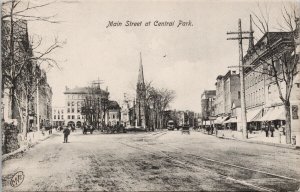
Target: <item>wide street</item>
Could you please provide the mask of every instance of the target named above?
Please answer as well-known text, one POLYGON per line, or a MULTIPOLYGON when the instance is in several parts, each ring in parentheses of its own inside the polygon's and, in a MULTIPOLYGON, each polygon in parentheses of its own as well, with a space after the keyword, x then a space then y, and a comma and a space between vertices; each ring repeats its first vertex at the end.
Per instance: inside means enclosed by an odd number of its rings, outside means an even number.
POLYGON ((63 143, 63 137, 61 133, 56 133, 50 138, 44 141, 25 152, 3 162, 3 186, 5 191, 31 191, 76 191, 80 190, 87 191, 154 191, 195 190, 216 191, 294 191, 298 190, 300 183, 300 166, 299 168, 300 151, 276 147, 243 142, 223 139, 218 138, 198 132, 192 131, 190 135, 182 135, 180 131, 165 131, 145 133, 104 134, 82 135, 81 131, 77 129, 76 133, 70 133, 70 143, 63 143), (23 183, 19 186, 14 188, 10 186, 10 179, 17 171, 23 171, 25 178, 23 183))

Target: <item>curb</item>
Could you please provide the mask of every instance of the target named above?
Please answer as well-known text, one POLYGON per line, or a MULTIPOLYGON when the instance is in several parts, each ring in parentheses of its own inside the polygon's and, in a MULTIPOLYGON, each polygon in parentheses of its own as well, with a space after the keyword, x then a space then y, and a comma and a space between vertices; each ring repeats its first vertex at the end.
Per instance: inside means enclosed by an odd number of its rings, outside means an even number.
POLYGON ((284 148, 293 149, 293 150, 300 149, 300 147, 298 146, 289 145, 287 144, 273 143, 261 141, 257 141, 245 140, 234 138, 219 136, 217 136, 217 138, 224 139, 233 140, 243 142, 257 144, 259 144, 271 146, 284 148))
POLYGON ((46 140, 46 139, 50 138, 50 137, 55 135, 55 133, 50 135, 49 135, 44 138, 41 139, 33 143, 29 144, 25 146, 23 146, 16 150, 10 153, 2 155, 2 162, 6 160, 10 157, 19 153, 25 152, 25 151, 29 150, 29 149, 37 144, 38 144, 42 141, 46 140))

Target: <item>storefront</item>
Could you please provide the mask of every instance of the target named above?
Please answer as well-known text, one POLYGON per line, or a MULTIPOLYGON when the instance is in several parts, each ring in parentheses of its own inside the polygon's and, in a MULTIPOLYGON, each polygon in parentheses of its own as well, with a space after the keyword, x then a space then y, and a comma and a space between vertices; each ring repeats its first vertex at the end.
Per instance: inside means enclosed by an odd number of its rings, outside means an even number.
POLYGON ((251 133, 253 131, 261 130, 262 128, 260 120, 262 117, 263 113, 263 109, 261 108, 255 108, 257 109, 247 110, 246 117, 247 115, 247 125, 248 129, 250 132, 251 133))
POLYGON ((217 116, 217 120, 216 118, 213 123, 216 128, 219 129, 223 129, 227 127, 224 126, 224 122, 230 118, 230 116, 219 116, 218 118, 217 116))
POLYGON ((232 117, 230 118, 223 123, 227 129, 235 130, 236 132, 237 128, 237 117, 232 117))
MULTIPOLYGON (((267 108, 263 111, 265 111, 264 115, 259 121, 261 122, 262 128, 263 129, 265 129, 269 125, 275 129, 279 130, 279 127, 284 127, 285 123, 285 110, 283 106, 278 106, 274 107, 267 108)), ((283 132, 285 132, 284 130, 283 132)))

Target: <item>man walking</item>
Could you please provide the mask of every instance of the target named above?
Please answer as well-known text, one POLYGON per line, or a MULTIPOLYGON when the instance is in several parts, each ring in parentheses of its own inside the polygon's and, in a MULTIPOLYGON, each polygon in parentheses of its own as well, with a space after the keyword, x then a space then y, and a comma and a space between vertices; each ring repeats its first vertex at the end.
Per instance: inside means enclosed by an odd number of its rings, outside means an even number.
POLYGON ((271 125, 270 127, 271 137, 274 137, 274 130, 275 132, 274 126, 271 125))
POLYGON ((270 126, 269 121, 267 125, 265 125, 265 129, 266 137, 270 136, 269 135, 270 126))
POLYGON ((70 130, 67 126, 66 129, 65 128, 63 132, 64 136, 64 143, 68 143, 68 137, 70 133, 70 130))

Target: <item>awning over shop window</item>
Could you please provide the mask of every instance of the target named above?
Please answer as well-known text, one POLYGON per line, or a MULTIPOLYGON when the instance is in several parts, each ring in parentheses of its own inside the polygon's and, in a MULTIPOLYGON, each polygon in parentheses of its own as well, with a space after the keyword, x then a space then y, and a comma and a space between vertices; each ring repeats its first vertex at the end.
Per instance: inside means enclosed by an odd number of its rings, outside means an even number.
POLYGON ((223 124, 224 120, 225 122, 229 117, 230 116, 226 116, 224 117, 221 116, 217 118, 214 122, 214 124, 223 124))
POLYGON ((247 114, 247 122, 250 122, 259 121, 259 119, 260 119, 262 115, 261 116, 262 110, 263 109, 255 109, 253 110, 248 110, 246 116, 247 114))
POLYGON ((266 121, 281 120, 285 120, 285 112, 283 107, 277 107, 273 108, 269 108, 269 109, 266 113, 259 121, 266 121))
POLYGON ((223 124, 232 123, 237 123, 237 117, 231 117, 231 118, 224 122, 223 123, 223 124))

